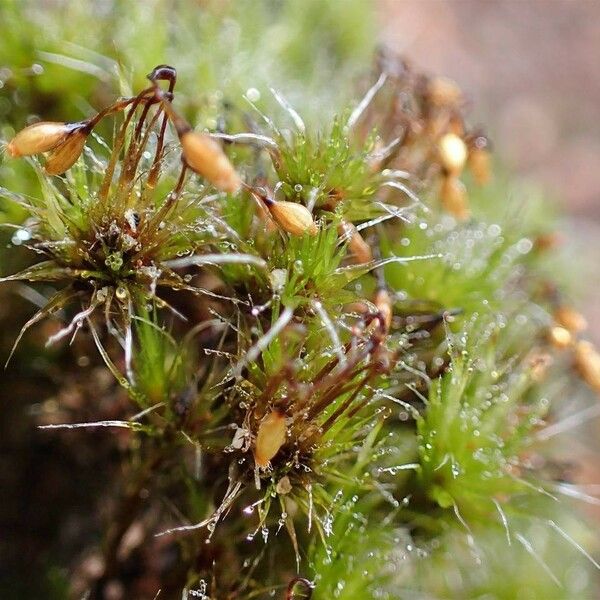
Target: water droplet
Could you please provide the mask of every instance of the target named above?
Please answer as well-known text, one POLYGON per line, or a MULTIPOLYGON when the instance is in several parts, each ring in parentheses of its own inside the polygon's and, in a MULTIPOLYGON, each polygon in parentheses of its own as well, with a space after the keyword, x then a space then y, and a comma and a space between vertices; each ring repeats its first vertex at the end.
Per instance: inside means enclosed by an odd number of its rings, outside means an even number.
POLYGON ((533 246, 533 244, 531 240, 527 238, 523 238, 517 242, 517 249, 521 254, 525 254, 529 253, 533 246))
POLYGON ((300 260, 295 260, 293 264, 294 271, 300 275, 304 274, 304 266, 302 261, 300 260))
POLYGON ((31 239, 31 234, 28 230, 24 229, 18 229, 13 235, 11 240, 14 245, 18 245, 31 239))
POLYGON ((500 235, 502 231, 502 230, 500 226, 496 224, 492 224, 488 227, 487 232, 490 237, 496 237, 500 235))
POLYGON ((261 530, 262 537, 265 544, 267 543, 269 535, 269 529, 265 527, 264 526, 261 530))
POLYGON ((256 102, 260 100, 261 96, 261 94, 259 90, 253 87, 246 89, 246 97, 252 102, 256 102))

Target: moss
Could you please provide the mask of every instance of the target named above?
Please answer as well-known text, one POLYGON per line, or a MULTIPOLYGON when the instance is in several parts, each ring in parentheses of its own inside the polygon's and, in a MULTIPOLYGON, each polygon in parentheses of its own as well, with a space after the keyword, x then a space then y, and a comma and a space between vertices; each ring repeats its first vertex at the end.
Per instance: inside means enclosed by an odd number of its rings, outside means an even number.
MULTIPOLYGON (((39 157, 4 163, 2 197, 19 208, 4 213, 20 234, 14 240, 33 251, 30 265, 2 281, 29 281, 37 288, 16 287, 43 307, 22 327, 30 346, 17 346, 14 361, 25 374, 32 364, 56 380, 60 395, 36 410, 35 423, 70 429, 101 427, 117 447, 105 492, 98 494, 94 525, 77 532, 74 552, 48 567, 47 595, 67 585, 60 568, 71 567, 70 593, 100 597, 116 586, 128 597, 173 597, 250 598, 277 593, 292 598, 427 597, 514 597, 526 585, 532 598, 591 591, 594 546, 571 507, 555 498, 570 493, 567 470, 553 459, 542 441, 566 386, 579 389, 568 349, 557 350, 547 337, 563 284, 552 255, 538 240, 554 227, 543 202, 531 212, 502 200, 509 194, 501 179, 492 187, 478 188, 468 171, 449 172, 439 149, 440 138, 452 131, 465 154, 480 151, 481 133, 470 129, 458 88, 448 97, 440 93, 440 80, 413 71, 399 58, 381 52, 361 85, 363 97, 348 83, 372 51, 373 32, 364 2, 311 2, 268 2, 152 4, 109 3, 113 11, 92 52, 88 38, 89 25, 107 6, 64 2, 37 12, 33 3, 7 4, 0 9, 13 28, 0 45, 14 69, 2 92, 9 108, 3 135, 9 140, 32 111, 64 122, 84 118, 87 146, 73 166, 58 176, 48 176, 39 157), (94 356, 96 371, 115 379, 101 391, 92 377, 69 395, 69 383, 94 356), (292 227, 272 209, 295 203, 311 227, 292 227), (439 198, 441 182, 467 186, 460 208, 439 198), (40 58, 48 70, 43 76, 15 68, 40 58), (172 59, 179 72, 159 66, 145 79, 150 67, 172 59), (59 348, 42 356, 40 338, 59 348), (201 146, 182 144, 187 135, 201 146)), ((87 442, 82 434, 72 447, 74 457, 87 442)))

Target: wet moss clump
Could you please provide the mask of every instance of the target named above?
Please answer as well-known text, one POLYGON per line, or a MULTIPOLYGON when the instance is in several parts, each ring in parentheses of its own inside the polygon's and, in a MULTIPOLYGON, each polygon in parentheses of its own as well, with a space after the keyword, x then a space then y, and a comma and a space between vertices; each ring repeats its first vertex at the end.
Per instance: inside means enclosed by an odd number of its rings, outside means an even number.
MULTIPOLYGON (((595 593, 596 541, 567 498, 596 502, 576 485, 573 472, 550 442, 588 415, 565 409, 564 398, 573 393, 590 400, 600 387, 600 355, 585 339, 585 319, 570 306, 551 243, 555 226, 543 201, 527 204, 493 173, 489 139, 469 122, 464 94, 453 81, 420 73, 401 58, 381 50, 333 111, 316 120, 302 94, 223 85, 207 65, 196 79, 184 52, 183 67, 145 64, 146 79, 119 70, 118 85, 106 85, 96 111, 74 122, 66 100, 42 124, 21 122, 6 138, 4 167, 12 173, 0 190, 13 231, 0 293, 15 309, 0 316, 7 325, 2 344, 10 361, 6 379, 27 411, 29 451, 19 446, 17 430, 8 437, 16 463, 41 482, 35 506, 49 505, 43 543, 13 514, 19 537, 41 544, 31 555, 43 575, 30 585, 16 564, 2 597, 175 598, 330 598, 470 597, 513 598, 525 587, 530 598, 579 597, 595 593), (38 306, 34 315, 14 299, 18 293, 38 306), (209 89, 210 102, 197 107, 191 99, 209 89)), ((217 38, 234 25, 215 16, 221 8, 206 8, 217 38)), ((291 3, 282 3, 281 28, 298 16, 291 3)), ((298 62, 298 46, 291 43, 283 52, 290 68, 298 62)), ((352 57, 339 48, 329 57, 338 68, 352 57)))

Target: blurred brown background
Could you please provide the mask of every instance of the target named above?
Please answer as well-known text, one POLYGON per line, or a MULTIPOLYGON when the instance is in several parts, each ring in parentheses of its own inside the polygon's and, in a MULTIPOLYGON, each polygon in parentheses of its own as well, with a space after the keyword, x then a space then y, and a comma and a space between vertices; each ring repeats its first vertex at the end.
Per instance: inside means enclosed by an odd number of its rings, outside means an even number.
POLYGON ((496 153, 512 171, 539 182, 547 194, 562 203, 569 217, 564 224, 571 252, 585 276, 585 292, 579 301, 591 324, 593 337, 600 343, 600 176, 600 0, 377 0, 382 40, 386 44, 417 61, 423 69, 455 78, 473 102, 472 111, 475 121, 484 123, 494 142, 496 153))

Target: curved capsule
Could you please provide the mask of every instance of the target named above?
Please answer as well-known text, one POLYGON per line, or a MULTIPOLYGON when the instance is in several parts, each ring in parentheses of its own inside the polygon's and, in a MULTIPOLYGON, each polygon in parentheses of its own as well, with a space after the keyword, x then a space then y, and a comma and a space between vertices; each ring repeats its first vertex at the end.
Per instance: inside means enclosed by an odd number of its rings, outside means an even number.
POLYGON ((460 220, 465 220, 469 218, 470 214, 467 193, 464 184, 456 177, 451 176, 443 178, 440 190, 440 197, 443 205, 446 210, 455 217, 460 220))
POLYGON ((459 175, 462 171, 467 160, 468 152, 466 144, 459 136, 454 133, 448 133, 443 135, 439 142, 438 149, 441 162, 446 172, 452 175, 459 175))
POLYGON ((7 146, 7 151, 10 156, 14 158, 36 154, 51 150, 60 144, 66 138, 76 125, 59 122, 42 121, 31 125, 18 132, 15 137, 11 140, 7 146))
POLYGON ((347 222, 343 222, 339 224, 338 233, 348 239, 348 248, 351 252, 353 261, 357 264, 366 264, 373 260, 373 256, 371 248, 361 235, 357 229, 353 224, 347 222))
POLYGON ((575 364, 582 377, 590 387, 599 392, 600 392, 600 354, 593 345, 593 344, 587 341, 579 341, 575 347, 575 364))
POLYGON ((428 82, 427 87, 427 95, 432 104, 437 107, 453 107, 459 105, 462 101, 462 93, 460 88, 454 80, 444 77, 435 77, 428 82))
POLYGON ((568 348, 573 342, 573 336, 569 330, 561 326, 552 326, 548 332, 548 340, 553 347, 560 350, 568 348))
POLYGON ((477 184, 480 185, 485 185, 491 180, 491 160, 489 151, 483 148, 474 148, 469 152, 468 161, 469 167, 477 184))
POLYGON ((318 229, 309 210, 303 205, 298 203, 283 201, 270 201, 267 206, 273 218, 281 228, 290 234, 300 236, 306 233, 312 236, 318 234, 318 229))
POLYGON ((554 312, 553 316, 556 322, 570 332, 576 334, 585 330, 588 326, 587 321, 583 315, 574 309, 568 306, 559 306, 554 312))
POLYGON ((59 175, 63 173, 73 166, 81 154, 86 142, 88 134, 83 128, 73 132, 61 143, 53 149, 45 164, 45 170, 48 175, 59 175))
POLYGON ((218 143, 207 135, 189 130, 179 134, 184 160, 191 169, 205 178, 219 189, 232 194, 236 193, 241 186, 240 177, 218 143))
POLYGON ((286 417, 280 410, 275 409, 264 417, 260 424, 257 435, 254 453, 256 463, 259 467, 264 468, 268 467, 269 462, 278 452, 284 443, 287 435, 286 417))

